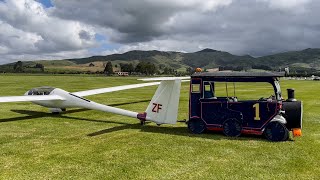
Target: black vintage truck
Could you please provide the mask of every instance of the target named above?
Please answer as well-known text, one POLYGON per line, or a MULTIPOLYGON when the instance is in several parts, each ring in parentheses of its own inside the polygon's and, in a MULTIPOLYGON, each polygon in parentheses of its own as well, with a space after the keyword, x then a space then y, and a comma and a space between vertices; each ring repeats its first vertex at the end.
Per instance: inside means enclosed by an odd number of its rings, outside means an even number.
POLYGON ((289 137, 289 131, 293 131, 293 136, 301 136, 303 107, 302 102, 294 99, 294 89, 288 89, 288 99, 283 99, 278 78, 285 76, 281 73, 263 72, 252 73, 254 72, 197 72, 191 76, 190 86, 189 113, 188 128, 193 133, 201 133, 206 130, 221 131, 227 136, 239 136, 242 134, 249 134, 264 135, 268 140, 275 141, 286 141, 289 137), (254 96, 254 88, 258 86, 260 92, 264 91, 264 86, 269 86, 273 93, 266 97, 258 97, 251 99, 242 98, 241 96, 237 97, 237 91, 243 91, 242 95, 250 95, 251 89, 254 96), (226 92, 224 95, 219 95, 218 90, 221 92, 221 88, 224 88, 226 92), (255 86, 256 83, 261 83, 264 85, 255 86), (243 84, 237 87, 238 83, 243 84))

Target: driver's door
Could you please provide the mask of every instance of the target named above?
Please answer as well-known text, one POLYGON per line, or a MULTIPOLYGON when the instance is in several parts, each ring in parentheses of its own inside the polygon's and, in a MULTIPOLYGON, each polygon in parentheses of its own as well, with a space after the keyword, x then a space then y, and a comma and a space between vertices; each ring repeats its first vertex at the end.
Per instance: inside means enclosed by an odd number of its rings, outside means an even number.
POLYGON ((239 111, 242 113, 243 117, 243 127, 256 128, 261 128, 275 116, 277 112, 277 101, 270 101, 262 100, 264 101, 254 100, 246 100, 248 101, 229 102, 228 104, 228 108, 232 110, 239 111))

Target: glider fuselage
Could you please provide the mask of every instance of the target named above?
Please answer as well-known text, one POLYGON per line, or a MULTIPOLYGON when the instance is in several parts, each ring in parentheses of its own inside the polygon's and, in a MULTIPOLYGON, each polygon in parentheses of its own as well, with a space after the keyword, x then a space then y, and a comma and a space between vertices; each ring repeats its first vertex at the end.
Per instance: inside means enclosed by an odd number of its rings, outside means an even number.
POLYGON ((121 109, 101 104, 88 100, 82 97, 76 95, 72 93, 66 91, 59 88, 45 87, 41 87, 39 88, 35 88, 30 90, 25 93, 26 96, 31 96, 35 95, 39 96, 44 95, 55 95, 61 97, 61 100, 51 100, 31 101, 31 102, 38 105, 50 108, 51 113, 52 112, 60 112, 64 109, 69 108, 83 108, 102 111, 107 112, 114 113, 127 116, 136 118, 138 114, 138 113, 121 109))
POLYGON ((75 95, 71 93, 59 88, 47 87, 42 87, 38 88, 35 88, 28 91, 23 95, 29 96, 36 95, 57 95, 63 98, 65 100, 53 100, 31 101, 35 104, 50 108, 62 108, 60 109, 75 107, 80 107, 87 106, 91 101, 81 97, 75 95))

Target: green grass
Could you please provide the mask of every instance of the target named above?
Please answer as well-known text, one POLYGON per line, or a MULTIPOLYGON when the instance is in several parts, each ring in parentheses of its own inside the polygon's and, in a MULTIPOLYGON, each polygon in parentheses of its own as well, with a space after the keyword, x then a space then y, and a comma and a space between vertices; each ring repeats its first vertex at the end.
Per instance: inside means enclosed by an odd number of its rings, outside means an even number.
MULTIPOLYGON (((188 133, 186 125, 180 122, 175 125, 163 125, 159 127, 152 123, 142 126, 135 119, 97 111, 72 109, 61 115, 50 115, 47 109, 27 102, 19 103, 2 103, 0 111, 0 179, 293 179, 318 179, 320 175, 320 112, 319 94, 320 82, 308 81, 281 81, 282 91, 293 86, 296 90, 296 98, 303 100, 304 106, 303 136, 290 141, 277 143, 269 142, 261 137, 249 136, 234 138, 229 138, 217 133, 211 133, 196 135, 188 133)), ((40 86, 52 86, 62 88, 70 92, 135 83, 140 83, 135 78, 76 76, 15 76, 0 76, 0 96, 13 95, 22 95, 29 89, 40 86)), ((126 109, 140 112, 144 111, 156 88, 155 86, 146 88, 89 96, 88 99, 126 109)), ((182 87, 178 119, 182 120, 188 117, 188 83, 184 83, 182 87)), ((258 87, 259 91, 245 91, 245 87, 250 90, 249 86, 239 86, 237 96, 258 95, 264 90, 264 86, 258 87)))

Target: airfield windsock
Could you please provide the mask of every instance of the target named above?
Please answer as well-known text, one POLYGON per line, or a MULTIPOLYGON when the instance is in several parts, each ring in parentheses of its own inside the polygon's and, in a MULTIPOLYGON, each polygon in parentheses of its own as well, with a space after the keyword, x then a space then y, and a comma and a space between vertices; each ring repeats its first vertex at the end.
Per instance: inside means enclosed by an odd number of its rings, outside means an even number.
POLYGON ((175 124, 177 120, 179 101, 180 95, 181 79, 177 79, 173 80, 165 80, 161 82, 152 99, 146 110, 146 120, 149 120, 154 122, 158 124, 175 124))

